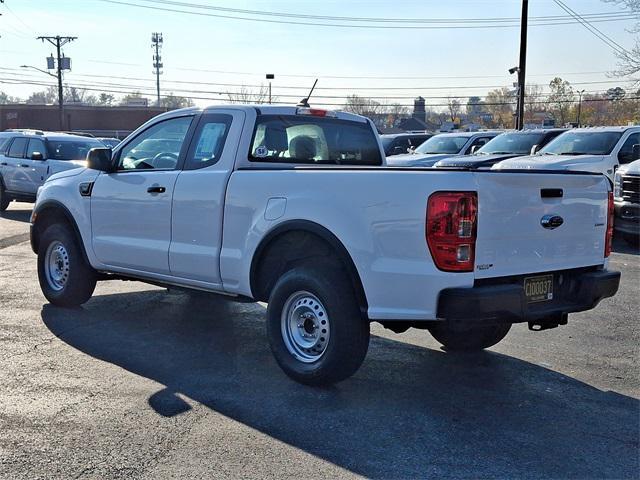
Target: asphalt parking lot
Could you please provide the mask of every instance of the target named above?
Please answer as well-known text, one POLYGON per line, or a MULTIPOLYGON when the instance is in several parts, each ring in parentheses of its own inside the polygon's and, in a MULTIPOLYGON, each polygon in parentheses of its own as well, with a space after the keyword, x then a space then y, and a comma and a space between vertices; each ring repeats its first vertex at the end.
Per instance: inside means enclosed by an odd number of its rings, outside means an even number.
POLYGON ((379 478, 425 478, 639 478, 640 352, 640 255, 622 243, 616 243, 610 266, 623 272, 622 286, 616 298, 605 300, 595 311, 572 315, 568 326, 544 332, 529 332, 524 324, 515 326, 505 340, 491 350, 477 354, 445 354, 427 333, 416 329, 397 336, 375 324, 368 357, 356 376, 330 389, 311 389, 289 381, 273 361, 264 333, 264 306, 186 296, 136 282, 102 282, 84 308, 65 310, 48 305, 38 287, 35 256, 27 243, 30 205, 13 203, 0 219, 0 478, 240 477, 263 478, 347 478, 359 476, 379 478))

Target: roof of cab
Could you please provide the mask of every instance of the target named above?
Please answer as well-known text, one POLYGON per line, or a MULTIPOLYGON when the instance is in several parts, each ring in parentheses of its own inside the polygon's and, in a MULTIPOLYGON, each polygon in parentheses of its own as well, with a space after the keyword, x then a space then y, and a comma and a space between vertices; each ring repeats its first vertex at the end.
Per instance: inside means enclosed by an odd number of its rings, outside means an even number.
POLYGON ((468 132, 466 131, 450 132, 442 133, 438 133, 433 137, 472 137, 478 135, 494 135, 496 136, 500 134, 505 133, 504 131, 482 130, 472 131, 468 132))

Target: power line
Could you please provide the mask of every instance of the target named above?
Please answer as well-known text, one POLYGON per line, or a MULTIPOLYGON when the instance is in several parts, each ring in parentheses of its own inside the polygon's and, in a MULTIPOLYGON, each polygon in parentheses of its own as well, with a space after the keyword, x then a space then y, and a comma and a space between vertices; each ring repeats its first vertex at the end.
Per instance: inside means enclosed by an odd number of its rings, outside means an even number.
MULTIPOLYGON (((143 93, 138 88, 128 89, 124 86, 118 89, 110 88, 105 89, 101 88, 86 87, 81 85, 65 83, 67 87, 85 91, 92 91, 104 93, 131 94, 143 93)), ((50 87, 55 85, 43 81, 21 80, 2 78, 0 76, 0 83, 16 85, 22 84, 44 86, 50 87)), ((497 106, 516 105, 516 100, 504 102, 490 102, 482 101, 474 103, 467 103, 464 105, 475 106, 497 106)), ((186 98, 197 100, 205 100, 229 103, 230 99, 219 96, 215 97, 209 96, 200 96, 188 95, 186 98)), ((557 103, 575 103, 575 100, 560 100, 551 102, 547 100, 530 101, 526 102, 527 105, 557 103)), ((319 102, 319 104, 327 106, 344 107, 344 103, 324 102, 319 102)), ((592 99, 582 100, 586 102, 615 101, 608 98, 596 98, 592 99)), ((446 107, 450 103, 432 103, 424 106, 431 107, 446 107)), ((273 104, 291 105, 295 103, 294 101, 274 101, 273 104)), ((370 103, 351 103, 350 106, 371 106, 370 103)), ((640 96, 628 96, 624 100, 640 100, 640 96)), ((394 104, 405 107, 413 107, 413 104, 394 104)), ((171 95, 162 95, 161 98, 171 98, 171 95)), ((220 94, 233 94, 233 92, 220 92, 220 94)), ((248 94, 252 96, 259 96, 259 94, 248 94)), ((215 92, 202 92, 205 93, 217 93, 215 92)), ((379 106, 385 106, 383 103, 379 106)))
MULTIPOLYGON (((92 87, 105 87, 124 88, 128 91, 137 90, 150 94, 153 87, 149 85, 140 85, 105 82, 82 80, 74 80, 74 85, 92 87)), ((217 94, 224 95, 234 92, 228 91, 198 90, 194 90, 179 88, 169 88, 173 94, 194 94, 192 93, 217 94)), ((371 99, 393 100, 402 99, 414 99, 415 95, 375 95, 365 97, 371 99)), ((462 96, 458 95, 429 96, 421 95, 424 99, 448 99, 452 98, 461 99, 468 99, 474 97, 486 96, 486 94, 478 95, 466 95, 462 96)), ((34 79, 34 75, 15 74, 7 71, 4 75, 9 75, 14 80, 21 80, 25 79, 30 80, 34 79)), ((349 95, 314 95, 314 98, 329 99, 347 99, 353 95, 349 95)), ((299 99, 300 94, 278 94, 277 97, 299 99)), ((603 92, 596 90, 591 90, 585 93, 593 94, 603 92)), ((261 94, 248 92, 247 96, 261 96, 261 94)), ((544 97, 552 95, 551 93, 540 93, 539 96, 544 97)))
MULTIPOLYGON (((500 88, 505 87, 505 84, 495 84, 491 85, 463 85, 455 86, 451 85, 435 86, 431 85, 425 86, 380 87, 364 87, 352 86, 330 87, 316 87, 316 90, 334 91, 338 90, 359 91, 417 91, 432 90, 489 89, 500 88)), ((165 80, 165 83, 190 84, 193 85, 207 85, 229 87, 238 87, 259 88, 264 85, 255 84, 235 83, 213 82, 191 81, 179 80, 165 80)), ((87 74, 72 74, 79 76, 95 78, 107 78, 127 80, 145 81, 148 82, 153 80, 148 78, 87 74)), ((571 82, 575 85, 621 84, 621 80, 604 80, 598 81, 571 82)), ((279 85, 276 88, 286 90, 300 90, 307 91, 309 86, 279 85)), ((0 70, 18 70, 0 66, 0 70)))
MULTIPOLYGON (((253 10, 234 8, 215 6, 190 2, 171 0, 138 0, 146 3, 168 5, 197 9, 201 9, 248 15, 305 19, 310 19, 328 21, 361 22, 388 23, 424 23, 428 24, 439 23, 473 23, 494 22, 501 23, 505 22, 516 23, 520 20, 518 17, 504 17, 470 18, 461 19, 457 18, 442 18, 438 19, 428 18, 396 18, 332 16, 312 14, 303 14, 287 12, 279 12, 259 10, 253 10)), ((627 18, 633 15, 626 12, 603 12, 599 13, 586 14, 585 16, 596 19, 600 18, 625 17, 627 18)), ((540 20, 549 21, 566 19, 567 15, 557 16, 551 16, 531 17, 532 21, 540 20)))
POLYGON ((616 42, 593 25, 583 17, 565 4, 562 0, 553 0, 556 4, 574 18, 578 20, 584 27, 601 40, 616 52, 625 55, 629 55, 629 52, 623 47, 616 42))
MULTIPOLYGON (((221 18, 255 22, 310 26, 368 29, 465 29, 492 28, 506 28, 517 27, 519 24, 500 24, 490 23, 486 25, 461 25, 457 24, 447 25, 410 25, 406 24, 398 25, 376 25, 346 24, 309 22, 262 18, 255 18, 217 14, 206 12, 191 11, 173 8, 169 8, 152 5, 144 5, 118 0, 96 0, 102 2, 151 10, 186 14, 198 16, 221 18)), ((532 26, 566 25, 578 23, 574 20, 570 21, 545 23, 536 23, 532 26)), ((627 19, 633 19, 636 17, 628 16, 627 19)), ((593 21, 611 21, 606 19, 593 21)))

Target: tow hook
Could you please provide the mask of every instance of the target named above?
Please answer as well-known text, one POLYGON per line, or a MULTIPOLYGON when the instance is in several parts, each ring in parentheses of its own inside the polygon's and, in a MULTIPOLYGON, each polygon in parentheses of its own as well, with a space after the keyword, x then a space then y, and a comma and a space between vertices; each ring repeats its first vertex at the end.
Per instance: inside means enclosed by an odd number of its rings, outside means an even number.
POLYGON ((556 328, 561 325, 566 325, 568 321, 568 314, 561 314, 559 315, 555 315, 551 317, 544 318, 537 320, 528 322, 528 326, 529 330, 534 331, 541 331, 556 328))

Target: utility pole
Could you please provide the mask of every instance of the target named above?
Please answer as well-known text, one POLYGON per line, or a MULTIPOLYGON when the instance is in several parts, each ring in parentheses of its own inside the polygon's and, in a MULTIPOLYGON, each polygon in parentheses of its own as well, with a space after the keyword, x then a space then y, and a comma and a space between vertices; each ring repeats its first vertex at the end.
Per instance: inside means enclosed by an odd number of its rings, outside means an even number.
POLYGON ((47 41, 51 44, 56 47, 56 65, 58 84, 58 97, 60 124, 60 129, 65 131, 64 124, 65 126, 64 115, 64 106, 63 87, 62 80, 63 70, 70 70, 70 63, 69 59, 65 59, 65 64, 63 65, 62 47, 68 43, 77 39, 77 37, 65 36, 41 36, 36 38, 42 41, 42 42, 47 41))
POLYGON ((581 124, 580 120, 581 116, 581 108, 582 96, 585 91, 584 89, 577 92, 579 95, 579 101, 577 115, 577 119, 576 124, 577 122, 577 127, 580 128, 581 124))
POLYGON ((521 30, 520 37, 520 48, 518 72, 518 91, 517 114, 517 120, 516 129, 521 131, 524 127, 524 110, 525 88, 526 59, 527 39, 528 13, 528 0, 522 0, 521 30))
POLYGON ((162 33, 154 32, 152 35, 152 46, 155 51, 153 58, 153 66, 155 69, 156 80, 157 94, 157 106, 159 107, 161 103, 160 94, 160 81, 161 69, 163 66, 162 59, 160 53, 162 47, 163 41, 163 37, 162 33))

